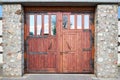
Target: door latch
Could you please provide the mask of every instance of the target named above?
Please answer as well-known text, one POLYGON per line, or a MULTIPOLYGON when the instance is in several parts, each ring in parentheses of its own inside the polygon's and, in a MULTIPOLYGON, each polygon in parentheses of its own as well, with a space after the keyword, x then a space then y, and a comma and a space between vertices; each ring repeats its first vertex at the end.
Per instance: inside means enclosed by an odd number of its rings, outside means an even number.
POLYGON ((70 52, 68 51, 63 51, 65 52, 60 52, 60 54, 66 54, 70 52))

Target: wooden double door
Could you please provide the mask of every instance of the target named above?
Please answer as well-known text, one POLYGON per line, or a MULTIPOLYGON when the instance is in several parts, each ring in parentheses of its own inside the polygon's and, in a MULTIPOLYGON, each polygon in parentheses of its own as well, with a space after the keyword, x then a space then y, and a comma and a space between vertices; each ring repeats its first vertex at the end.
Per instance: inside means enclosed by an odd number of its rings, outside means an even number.
POLYGON ((30 13, 26 13, 26 21, 24 30, 25 30, 24 38, 25 40, 25 58, 26 68, 27 72, 44 73, 93 73, 94 67, 94 28, 93 21, 94 17, 93 16, 93 12, 73 12, 75 13, 69 12, 62 12, 58 11, 60 12, 44 12, 30 13))

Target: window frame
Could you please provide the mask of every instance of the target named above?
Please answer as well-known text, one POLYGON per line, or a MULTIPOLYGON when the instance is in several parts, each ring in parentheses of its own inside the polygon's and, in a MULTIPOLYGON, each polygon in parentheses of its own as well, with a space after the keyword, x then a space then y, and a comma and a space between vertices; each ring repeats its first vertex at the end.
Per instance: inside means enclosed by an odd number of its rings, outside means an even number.
MULTIPOLYGON (((56 36, 56 32, 53 36, 51 33, 52 31, 51 30, 52 26, 51 23, 52 25, 51 20, 51 16, 53 15, 58 16, 55 14, 57 13, 47 13, 43 12, 45 13, 42 12, 40 13, 27 13, 26 18, 28 18, 28 21, 24 22, 29 26, 28 29, 29 35, 27 36, 32 37, 41 37, 42 38, 43 37, 56 36), (33 15, 34 17, 34 34, 32 35, 30 35, 30 15, 33 15), (37 20, 37 16, 38 16, 41 15, 41 30, 42 30, 39 36, 37 33, 38 26, 37 23, 38 23, 37 20), (44 33, 45 31, 45 16, 48 16, 48 33, 44 33)), ((56 18, 56 20, 57 20, 57 16, 56 18)), ((56 23, 56 25, 57 25, 57 24, 56 23)), ((55 31, 56 31, 56 30, 55 29, 55 31)), ((57 21, 56 21, 56 22, 57 22, 57 21)))

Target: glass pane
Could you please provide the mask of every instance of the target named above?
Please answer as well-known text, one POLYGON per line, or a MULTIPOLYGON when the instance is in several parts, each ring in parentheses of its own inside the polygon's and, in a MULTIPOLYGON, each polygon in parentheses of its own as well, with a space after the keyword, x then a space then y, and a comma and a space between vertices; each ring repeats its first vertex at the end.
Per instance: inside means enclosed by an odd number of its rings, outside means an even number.
POLYGON ((56 35, 56 15, 51 15, 51 35, 56 35))
POLYGON ((81 15, 77 15, 77 29, 82 29, 82 16, 81 15))
POLYGON ((62 22, 63 28, 67 29, 68 23, 68 16, 67 15, 63 15, 62 22))
POLYGON ((2 6, 0 4, 0 17, 2 17, 2 6))
POLYGON ((34 35, 34 15, 30 15, 30 31, 29 35, 34 35))
POLYGON ((84 18, 84 29, 89 29, 89 15, 85 15, 84 18))
POLYGON ((42 20, 41 15, 38 15, 37 18, 37 35, 41 35, 42 33, 42 20))
POLYGON ((118 8, 118 17, 120 20, 120 5, 118 8))
POLYGON ((75 23, 74 19, 74 15, 70 15, 70 29, 74 29, 75 28, 75 24, 73 23, 75 23))
POLYGON ((44 34, 49 34, 49 17, 50 16, 46 15, 44 17, 44 34))

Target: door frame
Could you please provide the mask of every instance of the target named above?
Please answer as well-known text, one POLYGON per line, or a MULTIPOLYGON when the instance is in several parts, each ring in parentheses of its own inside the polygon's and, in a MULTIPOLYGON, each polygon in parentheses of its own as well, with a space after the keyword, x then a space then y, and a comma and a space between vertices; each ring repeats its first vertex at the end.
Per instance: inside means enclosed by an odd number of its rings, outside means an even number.
MULTIPOLYGON (((25 22, 24 26, 26 26, 26 14, 29 13, 34 12, 32 13, 36 12, 60 12, 58 11, 63 12, 92 12, 94 16, 95 7, 76 7, 78 6, 74 7, 70 6, 67 7, 63 6, 51 7, 47 7, 43 6, 45 7, 41 6, 33 7, 35 6, 31 7, 26 7, 24 8, 25 14, 25 22)), ((58 71, 62 72, 62 67, 61 69, 62 65, 62 61, 60 61, 60 64, 58 68, 60 68, 60 70, 58 71)), ((92 57, 94 60, 94 56, 95 48, 92 52, 92 57)), ((26 63, 25 57, 24 56, 24 61, 25 59, 24 63, 26 63)), ((26 54, 24 51, 24 55, 26 56, 26 54)), ((59 26, 61 26, 60 24, 59 26)), ((59 57, 61 58, 63 57, 59 57)), ((63 59, 59 59, 61 60, 63 59)), ((59 14, 60 13, 58 13, 58 14, 59 14)), ((94 26, 94 25, 93 24, 93 26, 94 26)), ((61 30, 61 29, 60 28, 60 30, 61 30)), ((59 36, 60 36, 60 35, 59 34, 59 36)), ((58 38, 59 38, 59 37, 58 36, 58 38)), ((59 51, 60 53, 60 50, 59 51)), ((26 66, 25 65, 25 67, 26 67, 26 66)), ((25 69, 25 71, 26 71, 26 70, 25 69)))

